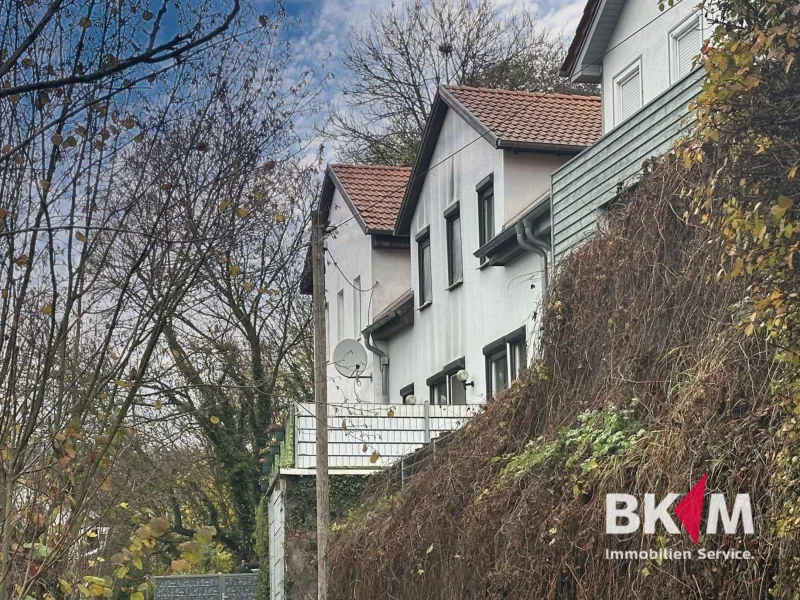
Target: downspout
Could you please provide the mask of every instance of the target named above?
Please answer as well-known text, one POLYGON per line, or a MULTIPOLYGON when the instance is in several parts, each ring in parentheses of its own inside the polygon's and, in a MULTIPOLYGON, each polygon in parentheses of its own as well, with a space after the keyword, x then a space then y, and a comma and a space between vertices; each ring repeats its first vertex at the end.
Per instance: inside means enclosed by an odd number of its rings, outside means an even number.
POLYGON ((389 361, 388 356, 373 343, 372 338, 372 331, 364 337, 365 344, 369 350, 370 350, 379 357, 381 377, 381 399, 382 403, 388 403, 389 389, 389 361))
POLYGON ((549 274, 548 269, 548 261, 549 245, 542 241, 534 235, 530 222, 525 221, 516 223, 515 230, 518 244, 524 249, 534 253, 541 257, 543 261, 542 292, 542 296, 543 302, 547 295, 549 274))

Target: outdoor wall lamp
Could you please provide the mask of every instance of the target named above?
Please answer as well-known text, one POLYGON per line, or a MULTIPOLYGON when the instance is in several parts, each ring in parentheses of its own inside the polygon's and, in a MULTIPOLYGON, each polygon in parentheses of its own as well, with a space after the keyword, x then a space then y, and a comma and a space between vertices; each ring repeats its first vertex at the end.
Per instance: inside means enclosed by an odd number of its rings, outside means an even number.
POLYGON ((415 395, 414 394, 410 394, 406 396, 404 400, 406 405, 415 405, 417 401, 417 399, 415 395))
POLYGON ((465 388, 469 386, 474 386, 474 381, 468 381, 469 377, 469 372, 464 369, 460 369, 456 374, 456 378, 461 382, 462 382, 465 388))

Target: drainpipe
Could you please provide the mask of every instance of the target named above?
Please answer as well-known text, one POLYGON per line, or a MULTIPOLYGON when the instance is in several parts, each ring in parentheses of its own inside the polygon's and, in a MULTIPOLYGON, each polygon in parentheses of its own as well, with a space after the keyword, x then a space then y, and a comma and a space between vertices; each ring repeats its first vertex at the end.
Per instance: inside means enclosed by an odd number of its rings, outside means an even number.
POLYGON ((388 379, 389 373, 389 361, 388 356, 373 343, 372 339, 372 335, 371 333, 364 338, 366 347, 379 357, 381 377, 381 399, 382 403, 388 403, 389 391, 389 383, 388 379))
POLYGON ((550 249, 548 244, 542 241, 534 235, 531 223, 527 221, 519 222, 515 225, 515 230, 518 242, 521 247, 542 257, 543 263, 542 292, 542 299, 544 300, 547 294, 549 273, 548 272, 548 254, 550 249))

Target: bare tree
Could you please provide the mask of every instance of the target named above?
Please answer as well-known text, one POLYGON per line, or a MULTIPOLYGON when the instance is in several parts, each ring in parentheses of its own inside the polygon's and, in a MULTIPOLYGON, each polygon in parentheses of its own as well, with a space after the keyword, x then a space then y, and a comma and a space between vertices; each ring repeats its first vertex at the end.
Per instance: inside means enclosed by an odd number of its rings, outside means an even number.
POLYGON ((332 133, 343 145, 344 158, 358 162, 390 164, 411 164, 436 91, 440 84, 456 84, 517 90, 581 93, 594 93, 593 86, 571 84, 557 75, 565 54, 561 38, 545 30, 534 12, 529 9, 513 12, 499 12, 495 0, 415 0, 409 4, 392 4, 388 9, 371 13, 368 24, 361 30, 352 30, 344 64, 348 72, 342 88, 346 109, 333 113, 332 133))
MULTIPOLYGON (((257 236, 253 223, 260 210, 241 187, 242 172, 254 164, 235 152, 214 171, 208 156, 222 156, 238 140, 210 137, 221 114, 244 127, 263 104, 246 107, 242 100, 266 89, 255 85, 281 68, 269 53, 285 27, 281 5, 270 16, 241 11, 237 0, 149 5, 140 1, 53 0, 48 5, 32 0, 0 4, 0 349, 0 598, 130 595, 133 600, 144 598, 135 582, 160 537, 182 533, 187 543, 180 551, 197 555, 197 544, 210 541, 215 529, 195 522, 189 538, 181 524, 151 513, 97 577, 86 574, 86 548, 112 509, 125 509, 134 489, 117 467, 122 456, 137 449, 160 417, 152 399, 154 374, 162 374, 175 358, 163 337, 204 293, 217 293, 206 283, 224 256, 235 257, 242 231, 257 236)), ((293 119, 312 106, 298 99, 303 82, 283 82, 270 89, 270 111, 259 115, 278 139, 264 138, 261 143, 281 153, 264 160, 248 181, 263 181, 298 152, 293 119)), ((286 210, 286 238, 303 230, 303 220, 286 210)), ((251 261, 263 250, 257 237, 248 237, 251 261)))

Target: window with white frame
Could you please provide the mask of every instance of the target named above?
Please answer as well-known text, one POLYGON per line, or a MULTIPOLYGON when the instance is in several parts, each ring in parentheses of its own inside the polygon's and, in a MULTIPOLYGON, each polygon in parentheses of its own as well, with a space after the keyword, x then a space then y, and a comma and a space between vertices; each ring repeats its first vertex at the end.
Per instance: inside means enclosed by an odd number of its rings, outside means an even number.
POLYGON ((438 373, 427 380, 430 391, 430 403, 436 405, 461 405, 466 404, 466 387, 473 383, 459 380, 457 376, 459 371, 463 370, 465 363, 463 357, 448 364, 438 373))
POLYGON ((641 108, 643 104, 643 99, 641 69, 641 60, 637 61, 619 73, 614 79, 614 93, 615 123, 618 124, 625 120, 641 108))
POLYGON ((674 83, 691 72, 694 66, 694 60, 701 50, 703 40, 702 17, 700 13, 696 13, 676 27, 670 34, 670 50, 671 82, 674 83))
POLYGON ((362 323, 362 300, 361 279, 359 275, 353 279, 353 311, 354 333, 354 338, 359 339, 361 335, 362 323))
POLYGON ((526 331, 524 326, 484 347, 483 352, 486 358, 486 387, 487 397, 498 394, 505 390, 511 382, 517 379, 523 370, 527 368, 526 331))

